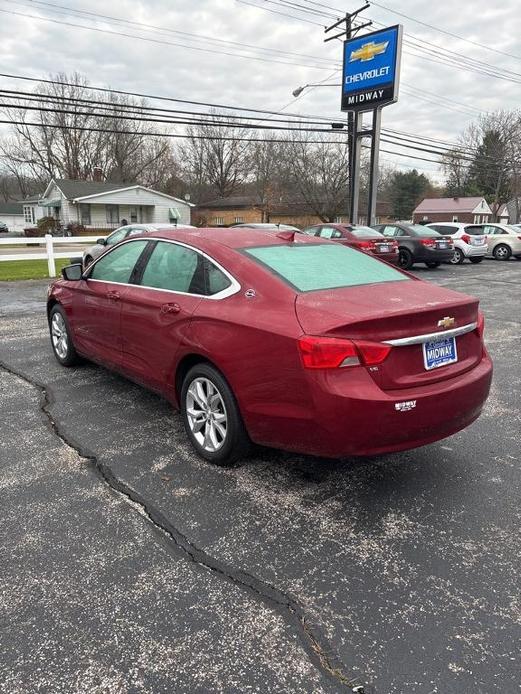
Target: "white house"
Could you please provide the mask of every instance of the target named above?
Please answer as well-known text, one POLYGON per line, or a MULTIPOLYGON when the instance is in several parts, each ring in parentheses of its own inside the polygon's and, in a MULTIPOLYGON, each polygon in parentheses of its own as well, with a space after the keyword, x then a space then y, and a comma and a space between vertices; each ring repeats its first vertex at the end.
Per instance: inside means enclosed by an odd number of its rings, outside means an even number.
POLYGON ((42 216, 52 216, 63 224, 74 223, 81 224, 88 228, 117 228, 124 219, 128 223, 160 223, 189 224, 191 219, 191 209, 194 205, 184 200, 139 185, 98 181, 87 181, 60 179, 50 181, 43 195, 35 205, 45 210, 42 216))

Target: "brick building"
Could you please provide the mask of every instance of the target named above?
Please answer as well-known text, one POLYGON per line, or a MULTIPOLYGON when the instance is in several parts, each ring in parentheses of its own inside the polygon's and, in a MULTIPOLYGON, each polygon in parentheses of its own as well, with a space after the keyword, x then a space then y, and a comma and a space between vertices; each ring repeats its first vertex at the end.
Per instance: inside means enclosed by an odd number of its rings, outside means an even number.
POLYGON ((478 224, 492 221, 493 215, 491 208, 483 197, 457 197, 453 198, 444 198, 424 199, 415 209, 413 213, 413 222, 457 222, 478 224))
MULTIPOLYGON (((240 223, 264 223, 268 222, 292 225, 302 228, 324 222, 305 201, 296 199, 282 200, 265 205, 255 196, 242 195, 212 200, 200 205, 192 214, 193 223, 199 226, 227 226, 240 223)), ((393 219, 390 217, 389 204, 380 201, 377 206, 375 223, 384 223, 393 219)), ((341 213, 334 221, 341 223, 349 221, 348 211, 341 213)), ((363 215, 365 204, 361 201, 359 223, 365 225, 366 221, 363 215)))

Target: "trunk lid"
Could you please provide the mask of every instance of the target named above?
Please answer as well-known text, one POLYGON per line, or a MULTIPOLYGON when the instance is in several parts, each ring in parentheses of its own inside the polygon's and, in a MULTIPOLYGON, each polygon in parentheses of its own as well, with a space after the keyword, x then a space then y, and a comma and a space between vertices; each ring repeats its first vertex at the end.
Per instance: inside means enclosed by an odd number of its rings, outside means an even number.
MULTIPOLYGON (((298 294, 295 305, 297 317, 304 332, 310 335, 326 335, 332 337, 381 342, 444 332, 444 327, 438 327, 438 321, 448 317, 454 319, 454 323, 449 329, 461 327, 478 321, 478 299, 424 282, 412 280, 408 282, 392 282, 311 292, 298 294)), ((455 376, 473 367, 480 361, 482 354, 482 342, 476 330, 456 337, 457 362, 429 370, 425 366, 422 344, 393 346, 386 360, 376 367, 370 367, 369 372, 377 384, 384 390, 401 389, 431 383, 455 376)))

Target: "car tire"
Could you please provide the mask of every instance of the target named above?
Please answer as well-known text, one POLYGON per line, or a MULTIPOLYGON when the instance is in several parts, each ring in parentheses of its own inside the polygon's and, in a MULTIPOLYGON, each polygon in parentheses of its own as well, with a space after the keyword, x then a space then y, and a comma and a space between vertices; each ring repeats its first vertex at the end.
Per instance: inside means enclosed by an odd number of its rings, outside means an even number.
POLYGON ((55 304, 52 308, 49 314, 49 326, 52 349, 57 360, 62 366, 69 367, 74 366, 82 361, 76 350, 73 343, 67 318, 64 310, 59 304, 55 304))
POLYGON ((470 257, 469 259, 472 264, 478 264, 482 262, 484 258, 482 255, 481 257, 470 257))
POLYGON ((509 246, 505 244, 500 243, 495 247, 493 251, 493 255, 496 260, 509 260, 512 252, 509 246))
POLYGON ((191 368, 184 378, 181 390, 180 407, 186 433, 195 451, 206 460, 220 466, 230 467, 250 452, 251 444, 235 396, 222 374, 214 367, 207 363, 200 363, 191 368))
POLYGON ((398 262, 401 269, 408 270, 413 266, 414 262, 412 253, 406 248, 399 248, 399 257, 398 262))
POLYGON ((438 261, 429 261, 425 263, 426 266, 431 269, 439 267, 441 263, 438 261))
POLYGON ((454 265, 458 265, 463 263, 465 257, 461 250, 455 247, 453 255, 449 262, 454 265))

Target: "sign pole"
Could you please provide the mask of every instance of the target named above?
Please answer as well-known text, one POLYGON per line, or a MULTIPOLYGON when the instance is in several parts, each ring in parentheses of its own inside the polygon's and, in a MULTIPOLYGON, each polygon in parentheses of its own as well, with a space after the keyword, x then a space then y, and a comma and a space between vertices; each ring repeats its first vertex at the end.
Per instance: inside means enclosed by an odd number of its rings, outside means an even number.
POLYGON ((352 126, 350 160, 350 220, 351 224, 358 224, 358 212, 360 189, 360 166, 361 140, 360 133, 362 126, 362 114, 358 112, 353 114, 352 126))
POLYGON ((367 225, 370 226, 375 223, 378 182, 378 176, 379 156, 381 125, 382 111, 382 107, 378 107, 373 110, 373 117, 371 137, 370 171, 369 182, 368 199, 367 220, 367 225))

